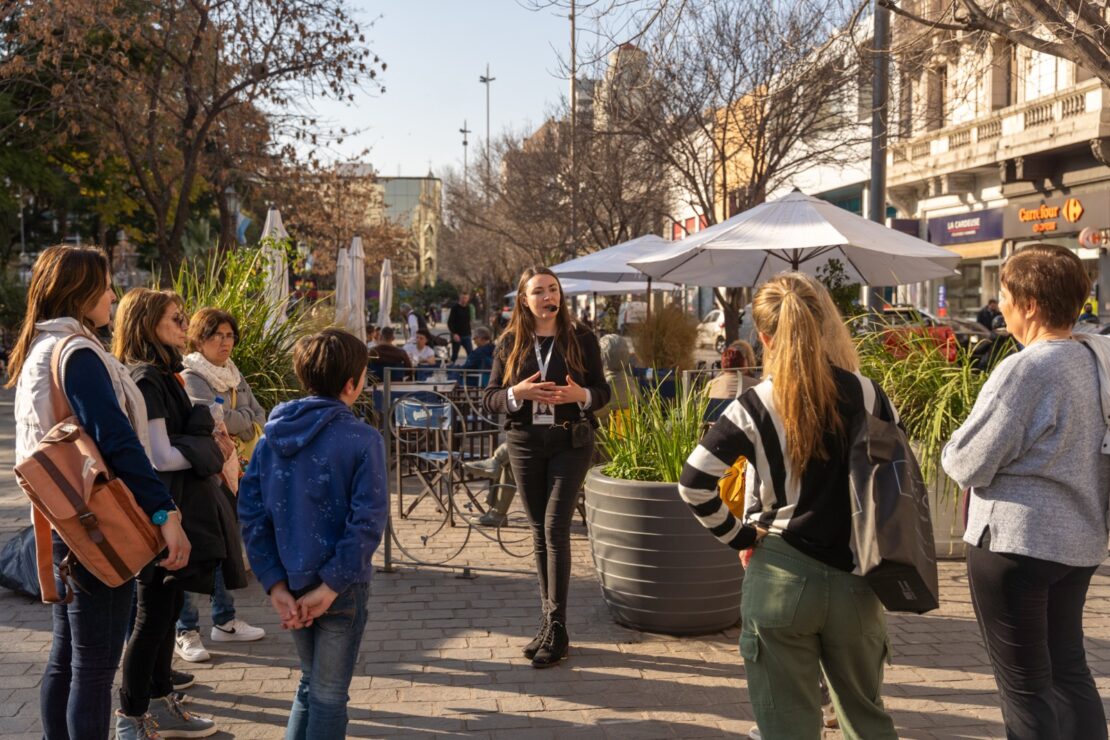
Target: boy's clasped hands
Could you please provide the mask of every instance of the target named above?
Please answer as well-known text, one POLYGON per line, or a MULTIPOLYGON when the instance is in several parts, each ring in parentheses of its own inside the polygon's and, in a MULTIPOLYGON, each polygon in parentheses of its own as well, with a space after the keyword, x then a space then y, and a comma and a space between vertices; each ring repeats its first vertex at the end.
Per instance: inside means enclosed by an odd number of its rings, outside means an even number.
POLYGON ((327 612, 337 596, 335 591, 323 583, 297 599, 289 590, 285 582, 278 582, 270 591, 271 604, 281 619, 282 629, 298 629, 310 626, 315 619, 327 612))

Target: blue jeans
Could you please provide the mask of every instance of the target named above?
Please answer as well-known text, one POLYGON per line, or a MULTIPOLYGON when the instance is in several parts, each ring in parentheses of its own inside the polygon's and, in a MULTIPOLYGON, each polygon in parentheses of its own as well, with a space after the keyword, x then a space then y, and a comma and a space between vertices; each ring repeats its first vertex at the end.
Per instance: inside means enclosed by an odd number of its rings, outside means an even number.
MULTIPOLYGON (((236 614, 234 600, 231 594, 225 586, 221 568, 215 571, 214 591, 210 598, 213 624, 222 625, 235 618, 236 614)), ((176 625, 177 633, 199 630, 199 613, 190 594, 186 592, 184 596, 184 603, 176 625)))
MULTIPOLYGON (((106 738, 111 726, 113 705, 111 689, 123 648, 133 593, 133 580, 115 588, 107 587, 78 563, 74 568, 74 579, 79 585, 70 604, 53 604, 53 642, 40 689, 41 719, 46 740, 62 739, 106 738)), ((68 547, 54 534, 53 559, 56 566, 69 553, 68 547)), ((59 594, 63 593, 59 580, 59 594)))
POLYGON ((327 612, 316 619, 310 627, 294 630, 292 634, 301 663, 302 677, 294 698, 285 736, 286 740, 341 740, 346 737, 348 692, 366 623, 369 583, 353 585, 338 595, 327 612))

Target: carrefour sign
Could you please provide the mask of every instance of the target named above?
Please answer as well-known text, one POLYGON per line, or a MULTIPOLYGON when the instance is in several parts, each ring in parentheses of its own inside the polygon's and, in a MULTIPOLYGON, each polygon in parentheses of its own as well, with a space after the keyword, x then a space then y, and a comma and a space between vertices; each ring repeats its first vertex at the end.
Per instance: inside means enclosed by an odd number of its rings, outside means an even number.
POLYGON ((1014 203, 1007 210, 1005 222, 1005 237, 1010 238, 1074 234, 1088 227, 1097 229, 1110 226, 1110 191, 1100 193, 1071 196, 1064 198, 1014 203))

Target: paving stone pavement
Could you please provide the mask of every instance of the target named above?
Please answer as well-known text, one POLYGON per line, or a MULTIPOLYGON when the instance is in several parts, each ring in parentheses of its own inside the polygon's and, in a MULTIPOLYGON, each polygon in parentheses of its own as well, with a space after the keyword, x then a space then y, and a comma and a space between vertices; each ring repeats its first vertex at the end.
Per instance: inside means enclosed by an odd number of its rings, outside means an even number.
MULTIPOLYGON (((573 641, 569 660, 543 672, 531 668, 518 652, 536 627, 538 603, 529 559, 514 558, 486 538, 472 534, 461 559, 514 572, 480 572, 475 579, 461 579, 452 571, 402 566, 393 574, 375 574, 371 613, 351 691, 349 734, 354 737, 407 738, 690 738, 745 737, 753 717, 737 646, 738 628, 694 639, 641 633, 615 625, 605 609, 591 563, 584 529, 579 521, 573 530, 575 558, 568 627, 573 641)), ((995 686, 970 607, 963 563, 949 561, 941 566, 943 608, 926 616, 889 615, 893 665, 887 668, 884 697, 903 739, 1004 737, 995 686)), ((281 738, 298 672, 291 636, 282 632, 259 586, 235 593, 239 617, 268 630, 267 638, 255 643, 221 644, 205 641, 214 658, 209 663, 176 665, 197 675, 189 706, 218 720, 221 738, 281 738)), ((46 606, 0 588, 0 738, 41 737, 37 689, 50 645, 50 613, 46 606)), ((1093 581, 1086 611, 1089 659, 1110 714, 1110 566, 1103 566, 1093 581)), ((27 507, 11 475, 12 431, 11 393, 0 391, 0 543, 26 523, 27 507)), ((421 542, 418 537, 405 540, 425 557, 464 535, 465 526, 421 542)), ((210 628, 208 607, 201 605, 202 635, 210 628)), ((840 738, 838 731, 826 731, 825 738, 840 738)))

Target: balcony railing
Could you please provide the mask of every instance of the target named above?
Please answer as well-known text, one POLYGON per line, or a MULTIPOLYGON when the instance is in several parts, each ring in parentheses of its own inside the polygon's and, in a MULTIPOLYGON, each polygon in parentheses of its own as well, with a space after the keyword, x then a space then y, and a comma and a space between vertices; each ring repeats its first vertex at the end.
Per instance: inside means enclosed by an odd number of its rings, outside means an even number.
POLYGON ((1098 80, 1091 80, 1050 97, 1042 98, 994 112, 990 117, 971 124, 962 124, 958 127, 929 133, 912 139, 892 148, 893 161, 900 164, 931 157, 934 152, 942 153, 971 147, 975 144, 1018 135, 1023 131, 1038 130, 1057 122, 1080 116, 1089 112, 1088 95, 1100 89, 1098 80))

